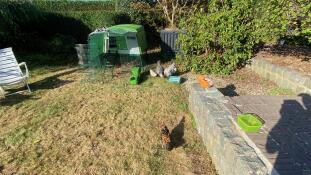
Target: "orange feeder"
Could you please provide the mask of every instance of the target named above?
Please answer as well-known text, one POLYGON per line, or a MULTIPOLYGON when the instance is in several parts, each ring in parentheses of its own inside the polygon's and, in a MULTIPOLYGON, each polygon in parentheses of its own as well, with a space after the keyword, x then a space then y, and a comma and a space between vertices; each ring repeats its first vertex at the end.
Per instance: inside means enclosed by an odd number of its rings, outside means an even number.
POLYGON ((206 79, 205 81, 205 76, 201 75, 200 74, 197 78, 201 87, 204 88, 209 88, 210 86, 208 81, 206 79))

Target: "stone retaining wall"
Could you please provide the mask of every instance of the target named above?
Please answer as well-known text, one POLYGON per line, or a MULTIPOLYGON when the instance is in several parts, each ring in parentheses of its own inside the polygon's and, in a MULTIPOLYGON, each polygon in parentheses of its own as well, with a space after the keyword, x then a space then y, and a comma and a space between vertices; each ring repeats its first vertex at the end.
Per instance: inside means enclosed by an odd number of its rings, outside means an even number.
POLYGON ((264 156, 262 156, 258 148, 254 144, 237 126, 233 119, 230 112, 224 104, 229 101, 215 88, 211 88, 208 90, 204 90, 198 86, 200 85, 195 83, 189 83, 188 89, 190 94, 189 99, 189 108, 195 118, 197 129, 202 138, 207 149, 210 154, 215 165, 220 175, 257 175, 278 174, 273 170, 272 166, 264 156))
POLYGON ((293 90, 296 93, 306 93, 311 94, 311 77, 302 74, 294 70, 292 70, 288 68, 279 66, 271 63, 271 62, 261 59, 254 58, 251 65, 249 66, 253 71, 257 73, 261 76, 278 84, 280 87, 293 90))

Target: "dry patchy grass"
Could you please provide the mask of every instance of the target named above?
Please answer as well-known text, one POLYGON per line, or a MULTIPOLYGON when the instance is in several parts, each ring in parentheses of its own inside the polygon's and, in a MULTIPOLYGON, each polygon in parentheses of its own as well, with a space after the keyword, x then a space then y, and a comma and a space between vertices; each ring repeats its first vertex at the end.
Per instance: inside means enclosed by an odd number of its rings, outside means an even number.
POLYGON ((34 91, 31 95, 19 95, 10 97, 0 102, 0 174, 11 174, 15 173, 22 174, 216 174, 214 167, 192 123, 192 119, 187 109, 187 93, 182 86, 168 83, 165 79, 155 78, 149 78, 138 86, 131 86, 128 82, 128 76, 113 79, 107 83, 85 81, 86 75, 85 71, 65 68, 56 71, 45 69, 35 71, 36 76, 32 76, 32 87, 34 91), (165 121, 169 128, 174 130, 176 138, 184 140, 183 144, 169 152, 161 149, 159 126, 161 121, 165 121), (181 117, 185 117, 185 123, 179 123, 181 117))
POLYGON ((247 68, 244 68, 237 70, 232 74, 228 76, 221 76, 213 75, 209 76, 214 82, 216 87, 225 95, 227 96, 248 95, 266 95, 271 96, 296 95, 290 90, 281 88, 275 83, 271 81, 265 79, 261 77, 257 74, 251 70, 247 68))

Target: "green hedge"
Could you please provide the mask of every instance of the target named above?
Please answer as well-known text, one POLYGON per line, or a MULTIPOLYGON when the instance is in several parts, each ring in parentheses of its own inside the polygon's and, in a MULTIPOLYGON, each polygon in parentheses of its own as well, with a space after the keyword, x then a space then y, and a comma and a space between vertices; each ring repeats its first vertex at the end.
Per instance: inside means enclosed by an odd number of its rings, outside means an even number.
MULTIPOLYGON (((107 27, 120 23, 129 23, 129 18, 121 12, 116 12, 113 3, 100 1, 101 2, 96 2, 56 1, 0 1, 0 48, 9 47, 13 47, 15 51, 26 53, 57 55, 75 55, 74 46, 75 43, 86 43, 88 34, 97 28, 106 26, 107 27)), ((60 59, 69 57, 68 56, 60 57, 60 59)))
POLYGON ((67 12, 61 12, 57 13, 60 14, 66 17, 70 17, 82 22, 82 23, 88 27, 92 30, 94 30, 97 28, 102 27, 106 27, 114 25, 117 23, 125 23, 129 22, 128 18, 123 18, 124 14, 122 13, 115 12, 91 11, 71 11, 67 12))
POLYGON ((80 21, 87 26, 92 30, 97 29, 95 28, 106 26, 110 26, 122 22, 129 22, 127 21, 123 21, 118 17, 123 17, 123 13, 119 12, 116 12, 115 7, 115 1, 59 1, 61 0, 55 1, 50 1, 36 0, 31 3, 42 11, 60 14, 66 17, 70 17, 80 21))
POLYGON ((40 9, 42 10, 49 11, 54 11, 52 12, 59 11, 97 11, 95 10, 102 11, 114 11, 115 9, 115 2, 113 1, 72 1, 60 0, 54 1, 40 0, 36 0, 31 2, 40 9))

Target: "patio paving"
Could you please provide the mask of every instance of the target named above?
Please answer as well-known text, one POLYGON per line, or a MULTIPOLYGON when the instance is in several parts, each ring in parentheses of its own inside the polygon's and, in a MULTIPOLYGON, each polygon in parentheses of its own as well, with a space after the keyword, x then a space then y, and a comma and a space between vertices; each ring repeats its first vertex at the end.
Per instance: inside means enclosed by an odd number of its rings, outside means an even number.
POLYGON ((254 113, 260 116, 265 122, 264 126, 259 133, 247 133, 248 136, 256 145, 271 163, 280 175, 311 175, 311 95, 306 94, 295 97, 278 97, 256 96, 246 96, 226 97, 230 100, 226 105, 231 111, 236 120, 238 114, 243 113, 254 113))

